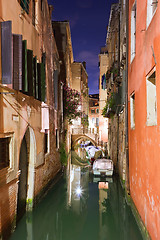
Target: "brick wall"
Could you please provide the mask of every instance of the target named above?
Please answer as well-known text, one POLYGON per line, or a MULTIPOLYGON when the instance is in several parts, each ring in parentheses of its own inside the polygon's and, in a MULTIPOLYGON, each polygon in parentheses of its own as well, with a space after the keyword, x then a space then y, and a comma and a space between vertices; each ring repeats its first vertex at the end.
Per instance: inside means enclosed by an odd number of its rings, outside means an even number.
POLYGON ((3 237, 3 239, 7 239, 10 234, 14 228, 15 226, 16 213, 17 195, 17 190, 18 186, 17 183, 17 179, 8 184, 7 184, 4 186, 1 185, 0 188, 0 227, 0 231, 3 237))

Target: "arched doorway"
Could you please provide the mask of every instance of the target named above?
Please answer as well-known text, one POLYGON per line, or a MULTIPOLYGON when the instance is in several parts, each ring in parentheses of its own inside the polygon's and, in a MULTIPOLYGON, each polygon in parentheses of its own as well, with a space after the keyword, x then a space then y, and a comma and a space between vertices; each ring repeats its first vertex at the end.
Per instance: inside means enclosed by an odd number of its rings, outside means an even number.
POLYGON ((18 220, 22 217, 26 210, 26 204, 27 194, 27 190, 28 172, 28 161, 27 148, 27 144, 25 136, 24 136, 22 141, 21 146, 19 158, 19 166, 20 174, 18 187, 18 191, 17 208, 17 220, 18 220))
POLYGON ((34 191, 34 178, 35 170, 36 148, 36 141, 34 132, 32 128, 28 127, 22 141, 20 150, 19 161, 19 170, 21 171, 19 179, 18 189, 17 210, 17 220, 18 220, 22 217, 26 210, 27 211, 31 211, 33 207, 34 191))

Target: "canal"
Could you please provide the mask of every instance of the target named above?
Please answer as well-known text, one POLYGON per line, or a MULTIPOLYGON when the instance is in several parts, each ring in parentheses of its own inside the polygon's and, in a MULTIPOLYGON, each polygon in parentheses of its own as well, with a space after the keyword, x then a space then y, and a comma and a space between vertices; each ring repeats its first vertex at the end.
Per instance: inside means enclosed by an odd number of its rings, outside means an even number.
POLYGON ((124 192, 118 178, 115 176, 112 178, 99 179, 94 177, 86 166, 81 166, 70 164, 67 170, 67 172, 60 180, 48 193, 36 207, 33 212, 25 215, 19 222, 15 231, 9 240, 83 240, 129 240, 141 240, 142 237, 138 227, 130 209, 126 202, 124 192))

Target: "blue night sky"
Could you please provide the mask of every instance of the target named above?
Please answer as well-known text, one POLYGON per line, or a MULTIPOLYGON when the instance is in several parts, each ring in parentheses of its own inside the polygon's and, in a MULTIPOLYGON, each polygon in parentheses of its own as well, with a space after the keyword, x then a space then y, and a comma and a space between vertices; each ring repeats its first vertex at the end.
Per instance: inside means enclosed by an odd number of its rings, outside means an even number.
POLYGON ((57 21, 61 21, 66 20, 70 21, 71 35, 73 50, 74 61, 81 62, 86 61, 86 65, 88 76, 89 94, 98 93, 99 74, 98 61, 99 61, 98 56, 100 52, 100 47, 104 46, 106 38, 107 28, 109 17, 111 4, 119 1, 117 0, 57 0, 48 0, 48 3, 54 5, 54 10, 52 16, 52 20, 57 21))

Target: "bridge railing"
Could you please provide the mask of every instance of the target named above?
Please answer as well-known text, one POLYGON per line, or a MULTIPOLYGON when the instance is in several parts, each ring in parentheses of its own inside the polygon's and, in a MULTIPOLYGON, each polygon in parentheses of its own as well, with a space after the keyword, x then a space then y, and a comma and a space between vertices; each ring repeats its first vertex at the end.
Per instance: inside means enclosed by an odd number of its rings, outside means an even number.
POLYGON ((98 141, 98 134, 97 133, 93 133, 89 128, 72 128, 72 135, 85 135, 91 138, 96 142, 98 141))

